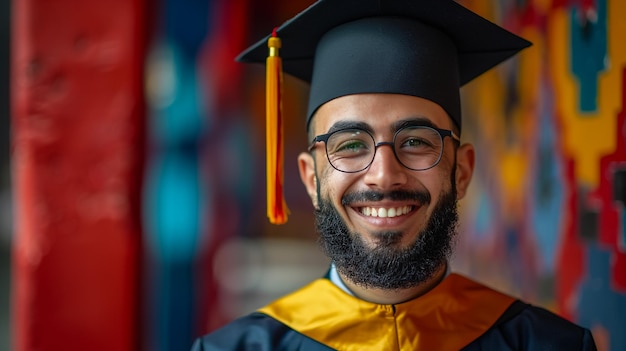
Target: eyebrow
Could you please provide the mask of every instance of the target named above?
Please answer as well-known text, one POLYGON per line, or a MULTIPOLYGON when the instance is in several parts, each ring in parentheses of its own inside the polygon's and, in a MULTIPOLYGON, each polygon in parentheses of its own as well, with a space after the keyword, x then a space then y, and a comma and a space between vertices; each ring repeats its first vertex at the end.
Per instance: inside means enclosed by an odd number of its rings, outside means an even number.
POLYGON ((373 129, 369 124, 360 121, 342 120, 343 121, 338 121, 331 126, 328 131, 329 134, 338 130, 347 129, 354 129, 352 128, 361 129, 367 131, 373 134, 373 129))
MULTIPOLYGON (((394 133, 403 128, 417 126, 425 126, 433 128, 438 128, 432 121, 425 117, 421 116, 417 116, 415 117, 411 117, 394 122, 390 127, 390 131, 394 133)), ((366 131, 373 135, 375 134, 374 129, 370 125, 366 123, 361 121, 351 120, 342 120, 335 123, 329 128, 328 133, 334 132, 338 130, 349 129, 361 129, 366 131)))
POLYGON ((439 128, 432 121, 425 117, 421 116, 415 116, 417 117, 412 117, 404 119, 397 121, 392 124, 390 129, 392 133, 394 133, 403 128, 409 127, 420 126, 424 126, 434 128, 439 128))

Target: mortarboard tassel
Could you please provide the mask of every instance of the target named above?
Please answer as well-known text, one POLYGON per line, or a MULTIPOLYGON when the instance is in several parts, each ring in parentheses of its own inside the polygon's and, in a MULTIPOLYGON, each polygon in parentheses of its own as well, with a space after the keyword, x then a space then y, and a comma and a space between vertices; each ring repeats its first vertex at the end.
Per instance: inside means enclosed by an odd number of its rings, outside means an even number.
POLYGON ((269 53, 266 63, 266 162, 267 184, 267 214, 271 223, 276 224, 284 224, 287 220, 288 209, 283 194, 283 183, 284 177, 283 170, 284 148, 283 137, 282 104, 282 86, 283 80, 282 65, 282 61, 279 55, 279 50, 281 46, 281 40, 277 36, 275 28, 271 36, 268 41, 269 53))

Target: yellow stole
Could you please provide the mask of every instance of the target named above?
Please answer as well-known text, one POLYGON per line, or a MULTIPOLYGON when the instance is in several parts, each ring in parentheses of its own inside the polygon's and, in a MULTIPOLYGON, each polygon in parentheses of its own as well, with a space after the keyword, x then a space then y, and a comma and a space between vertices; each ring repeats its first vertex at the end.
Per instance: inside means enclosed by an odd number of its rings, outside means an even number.
POLYGON ((516 299, 496 291, 457 274, 451 274, 432 290, 416 299, 396 305, 384 305, 368 302, 347 294, 327 279, 318 279, 299 290, 278 300, 259 310, 295 330, 336 350, 459 350, 486 332, 516 299))

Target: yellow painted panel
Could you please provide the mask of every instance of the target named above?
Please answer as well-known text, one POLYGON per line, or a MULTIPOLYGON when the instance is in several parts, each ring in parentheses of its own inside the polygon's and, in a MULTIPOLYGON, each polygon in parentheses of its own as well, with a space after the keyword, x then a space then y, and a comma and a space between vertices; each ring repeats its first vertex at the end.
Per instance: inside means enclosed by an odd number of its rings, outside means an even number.
MULTIPOLYGON (((579 111, 578 106, 579 83, 571 73, 570 60, 570 42, 569 9, 557 9, 550 15, 548 30, 550 69, 554 76, 556 94, 555 98, 558 113, 562 122, 562 130, 564 149, 575 161, 575 174, 578 182, 593 187, 597 186, 599 179, 599 163, 602 156, 612 153, 616 147, 616 112, 621 106, 619 90, 621 83, 621 70, 616 69, 616 64, 609 65, 608 69, 599 76, 599 91, 598 108, 596 112, 584 114, 579 111)), ((622 26, 626 25, 622 19, 618 20, 619 15, 623 15, 625 3, 618 0, 613 0, 608 3, 609 25, 608 55, 613 63, 624 62, 624 53, 625 49, 623 43, 618 43, 618 39, 624 37, 622 26)))

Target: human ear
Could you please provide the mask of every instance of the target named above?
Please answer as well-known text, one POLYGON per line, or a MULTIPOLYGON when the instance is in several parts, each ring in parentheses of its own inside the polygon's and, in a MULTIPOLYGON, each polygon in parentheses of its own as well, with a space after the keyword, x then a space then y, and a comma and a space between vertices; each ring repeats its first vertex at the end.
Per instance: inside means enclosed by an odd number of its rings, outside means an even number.
POLYGON ((456 171, 455 178, 457 194, 457 199, 461 199, 465 196, 472 177, 475 161, 475 151, 473 145, 469 144, 463 144, 457 148, 456 155, 456 171))
POLYGON ((318 189, 317 178, 315 174, 315 161, 312 154, 307 152, 301 152, 298 157, 298 166, 301 180, 305 187, 314 207, 318 209, 318 189))

